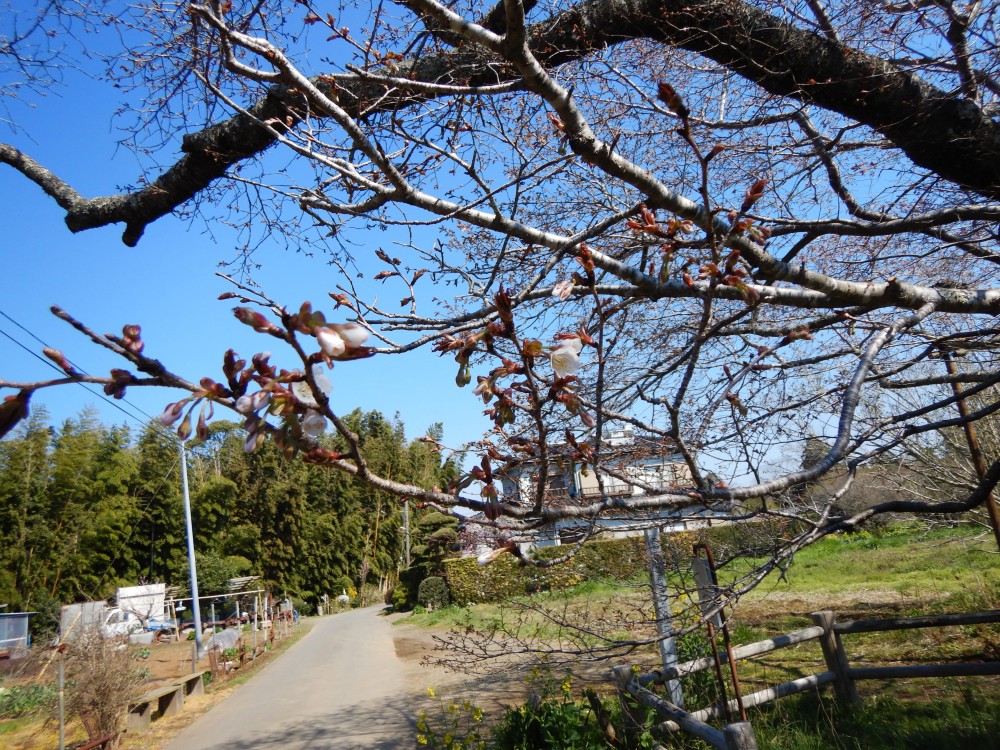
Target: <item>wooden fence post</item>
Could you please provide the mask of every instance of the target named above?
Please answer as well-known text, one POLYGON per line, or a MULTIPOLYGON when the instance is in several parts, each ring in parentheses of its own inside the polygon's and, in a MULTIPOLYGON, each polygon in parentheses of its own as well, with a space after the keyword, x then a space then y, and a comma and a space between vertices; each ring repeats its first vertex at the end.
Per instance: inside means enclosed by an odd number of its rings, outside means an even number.
POLYGON ((835 686, 838 698, 855 706, 860 706, 861 702, 855 683, 849 674, 849 666, 847 656, 840 636, 833 629, 835 617, 831 610, 811 613, 813 622, 824 629, 823 635, 819 639, 828 669, 836 675, 835 686))
POLYGON ((613 668, 617 688, 623 716, 623 734, 627 737, 637 738, 640 732, 644 727, 643 720, 628 688, 635 675, 631 666, 621 665, 613 668))
POLYGON ((758 750, 758 747, 754 732, 750 723, 746 721, 741 721, 725 725, 723 728, 723 734, 725 738, 727 750, 758 750))

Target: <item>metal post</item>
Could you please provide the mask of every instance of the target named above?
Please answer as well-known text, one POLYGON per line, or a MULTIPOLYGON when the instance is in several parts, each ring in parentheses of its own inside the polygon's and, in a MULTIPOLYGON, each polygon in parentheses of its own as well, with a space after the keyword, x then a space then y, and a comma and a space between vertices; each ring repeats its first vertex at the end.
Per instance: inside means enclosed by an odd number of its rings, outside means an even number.
MULTIPOLYGON (((673 631, 669 598, 666 582, 665 564, 660 539, 660 531, 658 527, 645 529, 644 534, 647 553, 649 560, 649 572, 657 629, 659 636, 658 643, 663 670, 668 670, 676 666, 678 662, 675 639, 672 635, 673 631)), ((665 683, 670 702, 683 709, 683 694, 680 679, 669 679, 665 683)))
MULTIPOLYGON (((963 426, 970 453, 977 475, 981 479, 987 474, 987 468, 982 453, 978 437, 973 424, 969 419, 969 410, 964 395, 962 384, 955 380, 952 384, 952 388, 957 400, 958 411, 963 419, 963 426)), ((1000 511, 994 494, 991 490, 987 495, 986 504, 993 532, 998 548, 1000 548, 1000 511)), ((957 368, 949 351, 944 351, 943 356, 948 373, 953 376, 958 374, 957 368)))
POLYGON ((59 645, 57 653, 58 663, 58 750, 65 750, 65 703, 64 688, 65 684, 64 663, 63 646, 59 645))
POLYGON ((199 596, 194 545, 194 539, 190 504, 185 447, 182 441, 180 447, 183 500, 186 530, 191 592, 197 654, 199 658, 203 653, 199 596))
POLYGON ((410 540, 409 511, 409 501, 404 499, 404 506, 403 510, 404 516, 405 557, 406 569, 409 569, 411 565, 410 540))
MULTIPOLYGON (((709 545, 702 543, 696 543, 693 548, 694 558, 692 562, 696 575, 696 580, 699 576, 698 569, 702 568, 708 576, 704 591, 699 591, 699 599, 705 614, 705 602, 709 602, 709 610, 715 607, 717 594, 719 590, 715 565, 714 556, 709 545), (703 561, 697 556, 702 549, 706 556, 703 561), (698 562, 703 562, 703 566, 699 566, 698 562)), ((742 697, 742 693, 727 622, 720 611, 714 617, 722 632, 736 701, 742 722, 747 722, 747 716, 742 697)), ((707 620, 719 680, 721 685, 721 670, 713 622, 707 620)), ((723 685, 723 699, 725 702, 725 693, 723 685)), ((728 706, 726 710, 728 716, 728 706)))

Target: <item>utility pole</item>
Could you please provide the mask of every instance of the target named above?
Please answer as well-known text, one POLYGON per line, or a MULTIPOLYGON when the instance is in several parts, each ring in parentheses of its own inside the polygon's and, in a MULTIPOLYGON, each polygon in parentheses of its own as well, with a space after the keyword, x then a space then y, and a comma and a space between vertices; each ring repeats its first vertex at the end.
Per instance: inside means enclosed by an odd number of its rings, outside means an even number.
MULTIPOLYGON (((669 670, 677 665, 678 657, 672 622, 664 559, 659 528, 654 526, 644 530, 644 535, 649 567, 649 572, 657 631, 659 636, 658 643, 661 661, 664 670, 669 670)), ((683 709, 683 694, 680 680, 675 678, 665 682, 670 702, 683 709)))
POLYGON ((187 471, 185 443, 181 440, 180 445, 182 486, 186 531, 190 581, 195 634, 195 641, 199 658, 203 655, 202 633, 196 563, 187 471))
POLYGON ((403 510, 404 518, 405 559, 406 569, 409 569, 411 564, 410 549, 410 536, 409 513, 409 500, 404 500, 404 506, 403 510))

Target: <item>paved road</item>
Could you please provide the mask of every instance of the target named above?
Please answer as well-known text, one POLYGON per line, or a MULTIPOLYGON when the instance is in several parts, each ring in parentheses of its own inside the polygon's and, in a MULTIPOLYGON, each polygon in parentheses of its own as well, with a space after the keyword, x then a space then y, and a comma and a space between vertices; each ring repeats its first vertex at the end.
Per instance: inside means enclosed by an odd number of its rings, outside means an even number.
POLYGON ((319 619, 307 636, 177 736, 164 750, 231 750, 279 748, 326 750, 387 750, 414 745, 414 716, 417 711, 417 696, 407 696, 403 664, 396 656, 390 624, 375 607, 319 619))

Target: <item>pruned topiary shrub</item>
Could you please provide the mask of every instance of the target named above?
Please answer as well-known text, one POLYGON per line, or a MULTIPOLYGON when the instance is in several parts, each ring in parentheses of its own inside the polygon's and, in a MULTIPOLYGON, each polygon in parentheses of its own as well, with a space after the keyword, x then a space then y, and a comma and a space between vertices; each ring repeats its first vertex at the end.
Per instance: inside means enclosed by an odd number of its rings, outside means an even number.
POLYGON ((446 582, 444 578, 437 576, 431 576, 426 578, 420 583, 418 591, 418 604, 429 609, 440 609, 447 606, 450 602, 449 590, 446 582))

